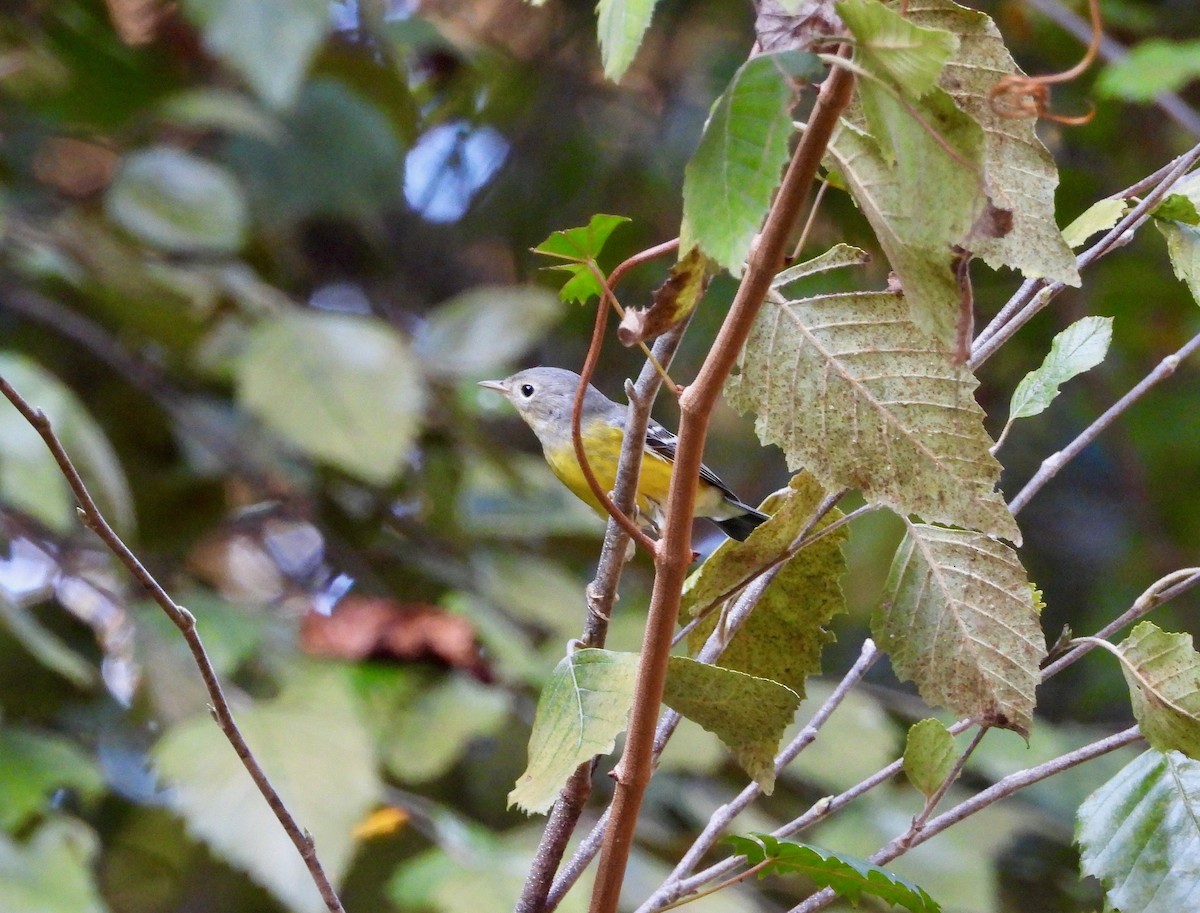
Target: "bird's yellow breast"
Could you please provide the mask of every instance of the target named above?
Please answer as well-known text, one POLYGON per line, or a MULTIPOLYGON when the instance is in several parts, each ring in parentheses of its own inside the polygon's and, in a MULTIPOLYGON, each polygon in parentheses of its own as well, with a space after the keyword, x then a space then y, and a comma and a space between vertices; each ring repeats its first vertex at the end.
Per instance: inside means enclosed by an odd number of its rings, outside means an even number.
MULTIPOLYGON (((623 441, 623 430, 598 420, 582 428, 584 449, 593 472, 605 492, 611 492, 614 487, 620 452, 623 441)), ((654 515, 658 506, 665 504, 670 483, 672 464, 663 458, 648 451, 643 457, 638 489, 638 508, 644 515, 654 515)), ((605 512, 589 487, 577 460, 573 447, 569 440, 565 447, 545 450, 545 456, 555 475, 578 497, 601 514, 605 512)))

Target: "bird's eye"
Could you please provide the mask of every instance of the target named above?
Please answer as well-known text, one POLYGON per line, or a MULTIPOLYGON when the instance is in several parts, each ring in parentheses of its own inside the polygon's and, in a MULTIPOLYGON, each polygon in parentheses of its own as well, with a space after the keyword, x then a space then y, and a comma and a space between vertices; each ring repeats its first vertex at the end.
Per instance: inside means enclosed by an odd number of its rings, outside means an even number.
POLYGON ((526 398, 532 397, 534 393, 535 389, 533 385, 528 383, 521 385, 520 390, 521 395, 526 398))

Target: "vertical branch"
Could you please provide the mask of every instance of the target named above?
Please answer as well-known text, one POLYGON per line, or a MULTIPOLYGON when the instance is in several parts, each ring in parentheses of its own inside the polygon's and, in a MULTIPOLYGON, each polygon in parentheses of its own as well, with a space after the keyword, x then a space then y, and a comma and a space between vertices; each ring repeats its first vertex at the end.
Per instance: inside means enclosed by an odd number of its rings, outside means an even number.
MULTIPOLYGON (((539 913, 554 906, 548 899, 553 880, 590 793, 594 761, 588 761, 577 768, 565 785, 551 813, 514 913, 539 913)), ((652 405, 661 383, 661 376, 653 363, 647 360, 631 393, 626 428, 612 499, 617 510, 629 517, 633 513, 647 426, 652 405)), ((615 517, 610 517, 595 577, 586 592, 588 610, 581 639, 584 646, 604 647, 610 614, 615 602, 630 539, 624 527, 615 517)), ((687 328, 687 320, 661 336, 653 347, 653 353, 660 365, 669 365, 687 328)))
POLYGON ((794 154, 760 236, 748 259, 747 269, 726 318, 694 384, 681 395, 681 425, 663 535, 655 559, 655 577, 624 755, 617 768, 617 784, 590 909, 592 913, 615 913, 641 804, 650 775, 656 722, 664 688, 667 662, 683 584, 691 559, 691 522, 708 420, 721 387, 732 368, 784 256, 786 242, 839 117, 849 101, 854 77, 845 67, 834 67, 824 83, 806 129, 794 154))
POLYGON ((215 670, 199 636, 193 614, 175 602, 110 526, 103 516, 45 414, 31 406, 4 378, 0 377, 0 390, 43 439, 73 492, 84 522, 118 558, 182 633, 202 678, 210 699, 214 718, 304 861, 310 875, 330 913, 346 913, 318 858, 312 838, 297 822, 269 780, 238 727, 215 670))

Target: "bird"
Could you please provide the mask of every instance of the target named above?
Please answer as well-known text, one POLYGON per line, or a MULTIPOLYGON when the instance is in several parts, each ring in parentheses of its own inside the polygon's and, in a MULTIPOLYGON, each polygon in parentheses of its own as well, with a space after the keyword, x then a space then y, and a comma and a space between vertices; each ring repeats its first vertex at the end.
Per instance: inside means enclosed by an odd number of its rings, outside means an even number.
MULTIPOLYGON (((503 395, 532 429, 554 474, 570 491, 604 517, 607 513, 589 486, 576 457, 572 437, 572 409, 581 376, 569 370, 552 367, 537 367, 523 370, 504 379, 481 381, 479 386, 503 395)), ((588 461, 601 487, 610 492, 614 488, 627 414, 627 408, 607 398, 600 390, 589 384, 584 395, 581 416, 581 436, 588 461)), ((647 429, 638 488, 637 508, 640 523, 656 531, 660 527, 676 452, 677 436, 652 419, 647 429)), ((694 514, 711 520, 730 538, 743 542, 768 516, 741 501, 713 471, 701 465, 694 514)))

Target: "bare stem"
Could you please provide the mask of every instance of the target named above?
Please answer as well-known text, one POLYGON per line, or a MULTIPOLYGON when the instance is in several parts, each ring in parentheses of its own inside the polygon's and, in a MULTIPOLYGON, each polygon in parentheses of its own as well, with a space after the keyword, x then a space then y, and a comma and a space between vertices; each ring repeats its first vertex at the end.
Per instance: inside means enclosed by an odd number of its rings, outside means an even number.
POLYGON ((198 633, 194 616, 185 608, 176 603, 114 531, 103 516, 45 414, 28 403, 4 378, 0 377, 0 390, 43 439, 72 490, 85 523, 127 568, 134 578, 163 610, 182 634, 200 673, 211 702, 213 717, 233 748, 262 795, 303 859, 313 881, 330 913, 346 913, 317 856, 312 838, 297 822, 269 780, 238 727, 215 670, 198 633))
MULTIPOLYGON (((917 834, 907 831, 890 842, 869 858, 872 863, 882 866, 968 817, 1033 784, 1142 739, 1139 727, 1133 726, 1119 733, 1060 756, 1043 764, 1008 776, 930 821, 917 834)), ((788 913, 814 913, 836 900, 836 894, 828 889, 822 889, 791 909, 788 913)))
MULTIPOLYGON (((1068 286, 1060 282, 1049 282, 1039 279, 1024 282, 1013 297, 979 335, 972 347, 969 366, 974 372, 1027 322, 1068 286)), ((1127 241, 1130 235, 1150 218, 1150 213, 1169 192, 1200 160, 1199 144, 1155 174, 1157 181, 1141 201, 1089 249, 1077 257, 1076 266, 1080 271, 1127 241)), ((1144 188, 1145 180, 1117 195, 1123 197, 1144 188)))
POLYGON ((1180 363, 1200 347, 1200 334, 1197 334, 1176 352, 1163 359, 1159 365, 1099 417, 1062 450, 1048 456, 1034 475, 1019 493, 1009 503, 1014 516, 1069 462, 1094 440, 1105 429, 1157 384, 1174 373, 1180 363))

